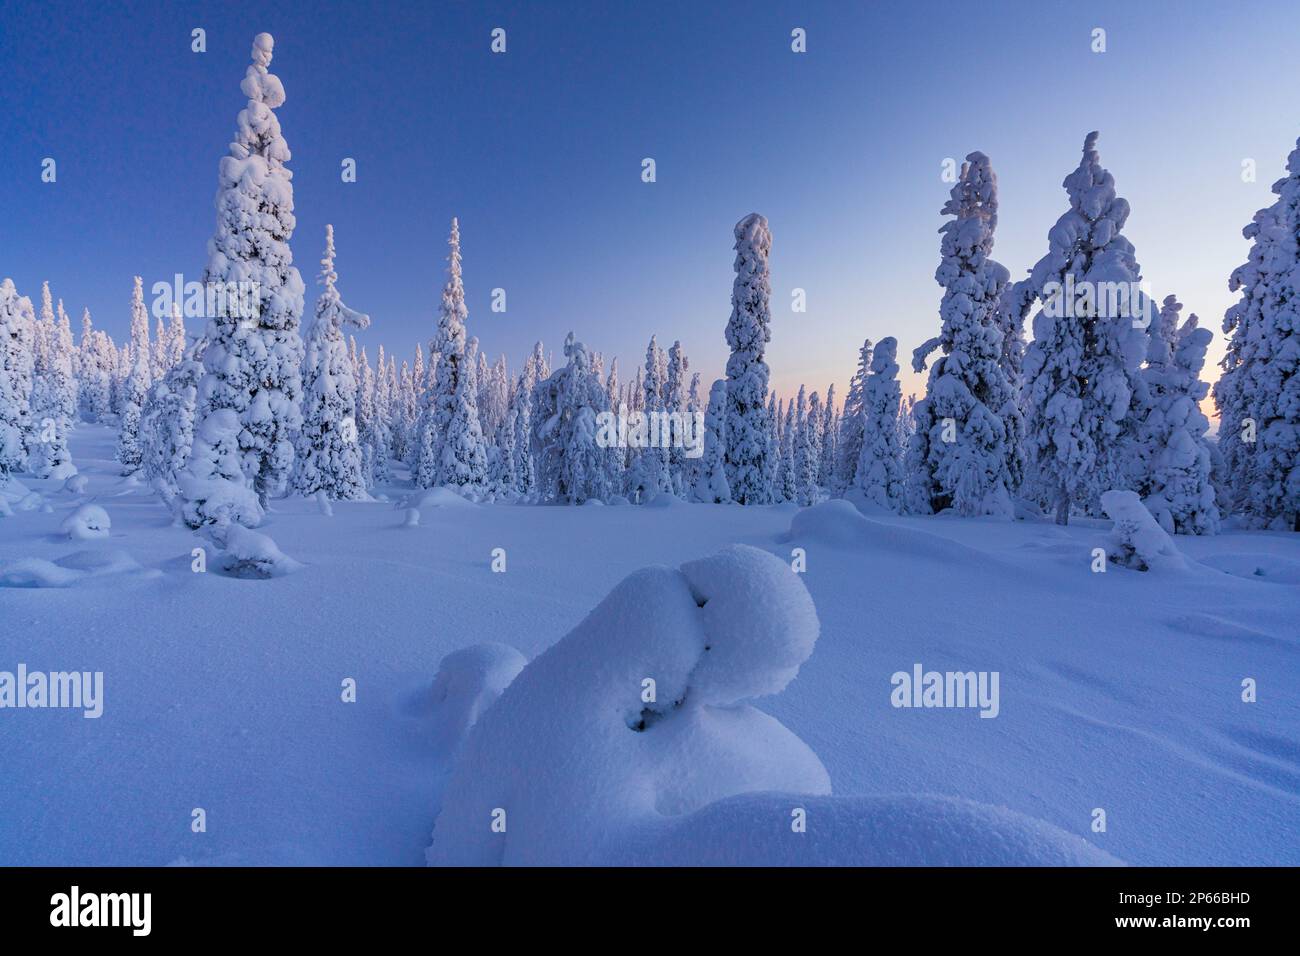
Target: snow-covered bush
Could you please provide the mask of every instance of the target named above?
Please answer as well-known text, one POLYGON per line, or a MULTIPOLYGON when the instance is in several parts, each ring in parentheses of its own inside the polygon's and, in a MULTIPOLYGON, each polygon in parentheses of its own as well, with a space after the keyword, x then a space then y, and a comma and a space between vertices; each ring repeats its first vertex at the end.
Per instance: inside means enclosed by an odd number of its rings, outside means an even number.
POLYGON ((101 506, 94 504, 84 504, 73 511, 61 524, 61 532, 73 540, 90 540, 109 537, 111 522, 107 513, 101 506))
POLYGON ((213 526, 210 536, 223 550, 216 565, 227 574, 237 577, 254 578, 265 578, 278 577, 294 572, 302 567, 300 563, 286 556, 269 536, 250 529, 238 523, 213 526))
POLYGON ((1106 513, 1115 523, 1106 548, 1107 557, 1116 564, 1141 571, 1184 569, 1186 563, 1171 537, 1163 530, 1135 492, 1124 490, 1111 490, 1102 494, 1101 503, 1106 513))

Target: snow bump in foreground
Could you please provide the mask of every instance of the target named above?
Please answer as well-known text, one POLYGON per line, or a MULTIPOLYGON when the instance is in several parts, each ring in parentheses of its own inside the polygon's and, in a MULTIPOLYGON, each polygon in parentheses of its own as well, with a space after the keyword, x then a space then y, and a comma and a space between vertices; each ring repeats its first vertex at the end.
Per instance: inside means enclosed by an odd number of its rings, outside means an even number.
POLYGON ((478 704, 495 683, 508 683, 500 697, 474 722, 451 772, 426 858, 433 865, 698 864, 1113 864, 1117 861, 1080 838, 1009 810, 946 797, 832 797, 829 775, 813 750, 779 721, 745 701, 784 690, 813 651, 821 625, 804 583, 779 559, 753 547, 734 545, 677 569, 652 567, 629 574, 574 630, 508 681, 487 680, 485 674, 514 658, 475 647, 448 657, 435 684, 462 724, 467 700, 478 704))

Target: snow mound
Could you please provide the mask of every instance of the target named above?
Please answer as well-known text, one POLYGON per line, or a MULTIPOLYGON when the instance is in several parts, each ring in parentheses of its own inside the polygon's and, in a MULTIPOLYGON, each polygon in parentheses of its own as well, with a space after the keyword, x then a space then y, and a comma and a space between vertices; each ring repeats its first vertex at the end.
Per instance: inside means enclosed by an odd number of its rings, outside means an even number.
POLYGON ((789 531, 783 540, 806 544, 813 543, 841 549, 862 549, 911 554, 916 556, 944 560, 968 560, 975 558, 983 562, 990 560, 988 555, 957 542, 920 530, 883 523, 866 517, 849 501, 842 499, 832 499, 798 511, 792 519, 789 531))
POLYGON ((86 476, 79 474, 72 474, 64 483, 63 490, 71 494, 81 494, 85 492, 88 483, 86 476))
POLYGON ((677 507, 686 503, 680 498, 667 492, 659 492, 649 499, 645 504, 646 507, 655 508, 664 508, 677 507))
POLYGON ((1263 553, 1229 553, 1214 555, 1199 559, 1200 563, 1225 573, 1251 580, 1290 585, 1300 584, 1300 561, 1279 555, 1263 553))
POLYGON ((282 576, 301 569, 303 565, 282 553, 276 544, 269 536, 237 524, 224 527, 222 535, 213 534, 224 551, 219 562, 220 569, 231 576, 249 578, 269 578, 282 576))
POLYGON ((630 506, 630 501, 626 496, 615 494, 610 496, 607 500, 607 505, 612 506, 630 506))
POLYGON ((782 690, 812 650, 820 627, 804 583, 778 558, 753 548, 737 545, 677 569, 650 567, 628 576, 570 633, 524 668, 470 730, 446 787, 427 858, 432 865, 599 863, 638 834, 666 827, 669 820, 734 794, 770 790, 830 793, 829 778, 819 759, 802 741, 772 717, 742 702, 745 697, 782 690))
POLYGON ((110 519, 103 508, 94 504, 86 504, 80 506, 67 517, 61 525, 61 532, 74 540, 92 540, 108 537, 111 529, 110 519))
POLYGON ((0 587, 13 588, 54 588, 67 587, 75 583, 82 575, 76 571, 63 568, 48 560, 37 558, 26 558, 7 562, 0 566, 0 587))
POLYGON ((526 658, 515 648, 499 643, 483 643, 456 651, 443 658, 427 698, 428 709, 434 723, 433 732, 434 745, 438 755, 449 755, 455 753, 481 714, 490 707, 527 664, 526 658))
POLYGON ((410 496, 396 507, 422 509, 428 507, 473 507, 474 503, 453 489, 443 486, 433 488, 419 492, 410 496))
POLYGON ((1112 490, 1101 494, 1101 504, 1106 513, 1115 523, 1106 548, 1107 558, 1120 565, 1141 571, 1186 569, 1187 564, 1171 538, 1160 526, 1135 492, 1112 490))
POLYGON ((126 552, 114 549, 75 552, 53 562, 38 558, 19 559, 0 566, 0 587, 19 588, 54 588, 69 587, 85 578, 110 575, 127 574, 144 571, 138 562, 126 552))
POLYGON ((1117 866, 1121 861, 1093 846, 1082 837, 1005 808, 949 797, 930 795, 814 796, 765 793, 736 796, 713 804, 678 822, 667 835, 658 835, 623 848, 610 862, 623 865, 932 866, 1117 866), (804 832, 795 832, 795 817, 800 817, 804 832))

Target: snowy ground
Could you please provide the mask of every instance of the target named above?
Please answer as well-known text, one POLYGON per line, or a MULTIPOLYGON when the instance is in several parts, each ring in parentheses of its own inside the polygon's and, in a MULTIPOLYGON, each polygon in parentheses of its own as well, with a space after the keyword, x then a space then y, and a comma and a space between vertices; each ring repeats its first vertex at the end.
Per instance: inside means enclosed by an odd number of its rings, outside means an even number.
POLYGON ((104 671, 104 715, 97 721, 59 710, 0 710, 0 864, 161 864, 168 863, 423 864, 446 770, 426 716, 429 687, 445 654, 489 640, 515 646, 531 659, 566 634, 629 573, 651 564, 677 566, 739 541, 789 560, 792 547, 807 551, 806 582, 822 626, 814 652, 785 693, 758 702, 821 757, 836 795, 940 794, 1006 807, 1074 833, 1130 864, 1300 864, 1300 535, 1234 533, 1178 541, 1191 566, 1183 572, 1090 571, 1091 549, 1103 541, 1108 523, 1042 524, 900 518, 865 524, 822 522, 791 538, 792 507, 427 507, 413 529, 393 503, 335 503, 333 518, 301 499, 280 501, 262 529, 305 568, 282 578, 250 580, 190 571, 195 536, 176 526, 147 489, 117 477, 109 430, 82 425, 73 437, 73 458, 89 480, 84 494, 25 479, 50 505, 0 517, 0 577, 30 578, 32 557, 57 562, 77 552, 123 552, 93 574, 66 575, 68 587, 0 587, 0 669, 104 671), (971 709, 894 709, 890 676, 917 663, 927 670, 1000 671, 1000 714, 987 720, 971 709), (72 540, 59 529, 76 505, 94 500, 113 522, 108 538, 72 540), (339 701, 344 678, 357 680, 357 703, 339 701), (191 833, 191 810, 206 810, 207 833, 191 833), (507 573, 491 572, 492 549, 506 549, 507 573), (1241 681, 1257 681, 1258 703, 1241 701, 1241 681), (1091 832, 1094 807, 1106 811, 1107 832, 1091 832))

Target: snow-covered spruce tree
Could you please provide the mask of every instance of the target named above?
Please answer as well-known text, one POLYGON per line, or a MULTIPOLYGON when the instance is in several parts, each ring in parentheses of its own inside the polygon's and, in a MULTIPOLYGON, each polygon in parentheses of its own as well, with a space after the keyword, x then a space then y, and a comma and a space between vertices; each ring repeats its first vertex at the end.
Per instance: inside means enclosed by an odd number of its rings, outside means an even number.
POLYGON ((392 446, 395 450, 394 456, 405 462, 415 461, 418 438, 418 425, 421 403, 421 393, 417 386, 417 376, 414 368, 404 360, 401 375, 397 370, 395 358, 389 357, 389 386, 393 405, 390 417, 392 437, 392 446), (398 433, 400 429, 401 456, 395 454, 399 444, 398 433))
POLYGON ((150 367, 151 381, 155 382, 161 379, 167 371, 168 337, 167 327, 161 317, 157 317, 154 338, 151 344, 150 367))
POLYGON ((525 362, 523 371, 519 375, 512 400, 509 420, 514 432, 512 443, 515 460, 512 470, 515 478, 515 490, 523 497, 528 498, 536 492, 536 483, 532 450, 531 431, 533 391, 537 383, 535 358, 531 355, 525 362))
POLYGON ((797 493, 799 503, 805 507, 816 503, 820 495, 817 478, 821 455, 821 438, 822 412, 820 394, 814 391, 809 397, 806 412, 802 414, 796 446, 797 493))
POLYGON ((840 431, 837 442, 837 457, 832 489, 833 495, 842 496, 848 488, 855 486, 856 469, 861 452, 863 431, 863 387, 872 365, 873 344, 868 337, 860 348, 858 366, 851 380, 840 418, 840 431))
POLYGON ((604 410, 605 396, 602 383, 591 373, 587 350, 570 332, 563 349, 568 363, 534 388, 533 452, 540 497, 544 500, 578 505, 590 499, 603 500, 609 496, 607 456, 597 442, 598 416, 604 410))
POLYGON ((30 298, 19 295, 11 279, 7 278, 0 284, 0 485, 15 473, 25 470, 27 461, 26 443, 31 426, 30 395, 32 386, 33 354, 36 319, 30 298))
POLYGON ((71 460, 67 440, 76 416, 76 384, 72 374, 72 340, 70 328, 60 300, 58 311, 61 318, 56 322, 49 306, 49 290, 46 282, 43 287, 42 319, 39 325, 31 402, 31 414, 35 429, 35 439, 29 448, 28 470, 38 478, 65 479, 78 472, 71 460))
POLYGON ((131 341, 131 368, 122 392, 121 423, 117 454, 124 476, 137 472, 142 464, 143 447, 140 429, 142 411, 152 386, 151 355, 148 314, 144 305, 141 276, 135 276, 132 298, 131 341))
POLYGON ((951 506, 958 514, 1014 517, 1012 495, 1016 485, 1006 419, 1019 416, 1016 391, 1006 377, 1001 364, 1004 334, 997 321, 998 304, 1010 273, 990 257, 997 220, 997 183, 987 157, 978 151, 969 154, 941 214, 955 217, 940 228, 942 260, 934 278, 945 290, 940 309, 942 324, 939 336, 914 351, 913 370, 922 371, 933 348, 943 350, 930 369, 926 396, 922 402, 914 463, 919 467, 923 493, 935 513, 951 506))
POLYGON ((1242 234, 1253 242, 1249 260, 1231 274, 1230 289, 1241 292, 1241 299, 1226 312, 1223 329, 1232 336, 1222 365, 1223 373, 1214 391, 1220 414, 1220 445, 1229 473, 1237 478, 1236 498, 1249 526, 1300 531, 1300 374, 1300 275, 1300 139, 1287 161, 1287 175, 1273 184, 1272 190, 1279 198, 1269 209, 1260 210, 1242 234))
MULTIPOLYGON (((367 435, 368 444, 373 448, 374 462, 374 475, 383 482, 389 480, 389 458, 406 459, 408 451, 407 443, 406 420, 400 416, 394 420, 394 399, 399 398, 394 392, 396 383, 393 376, 389 375, 389 359, 383 352, 383 346, 381 342, 376 372, 372 379, 373 401, 369 406, 370 416, 370 431, 367 435)), ((401 411, 399 404, 395 409, 401 411)))
POLYGON ((416 483, 422 487, 448 485, 463 488, 478 488, 486 483, 486 449, 477 413, 477 394, 468 387, 475 380, 466 355, 466 336, 465 323, 468 313, 464 302, 458 220, 453 217, 449 240, 448 279, 442 294, 437 335, 431 349, 439 355, 431 402, 432 416, 431 459, 426 461, 422 453, 416 483))
POLYGON ((81 338, 78 347, 77 371, 78 383, 78 408, 81 419, 88 422, 94 421, 91 408, 91 393, 97 374, 94 351, 95 345, 95 332, 88 308, 83 310, 81 338))
MULTIPOLYGON (((1219 448, 1229 481, 1229 497, 1235 510, 1245 504, 1258 431, 1254 408, 1257 403, 1255 370, 1266 335, 1264 331, 1268 322, 1267 310, 1271 287, 1281 281, 1278 272, 1289 267, 1285 254, 1279 254, 1277 247, 1285 244, 1286 229, 1282 204, 1280 199, 1271 206, 1257 211, 1250 224, 1243 229, 1243 236, 1251 242, 1248 260, 1233 271, 1229 280, 1229 290, 1240 293, 1240 299, 1226 310, 1222 328, 1228 339, 1224 357, 1220 363, 1222 371, 1213 388, 1213 396, 1220 419, 1219 448)), ((1274 183, 1273 191, 1278 192, 1279 184, 1274 183)))
MULTIPOLYGON (((329 499, 354 500, 366 498, 363 458, 356 419, 356 383, 353 377, 343 330, 344 325, 364 330, 370 323, 369 317, 350 308, 342 300, 336 286, 335 253, 333 226, 327 224, 325 246, 319 281, 324 290, 317 301, 314 322, 306 340, 306 360, 303 378, 303 424, 299 439, 298 461, 294 479, 295 490, 306 497, 322 493, 329 499)), ((377 448, 376 454, 386 457, 387 448, 377 448)))
POLYGON ((353 363, 349 352, 350 363, 354 369, 354 380, 357 384, 355 400, 355 418, 361 450, 363 476, 367 490, 371 489, 377 481, 386 481, 387 477, 382 471, 384 459, 378 454, 376 446, 380 440, 376 426, 376 399, 377 391, 375 370, 370 363, 366 349, 362 347, 353 363))
POLYGON ((683 497, 690 498, 696 485, 703 449, 703 428, 697 427, 696 422, 703 423, 704 409, 700 394, 701 377, 699 372, 693 372, 691 378, 683 411, 684 427, 690 430, 683 435, 696 444, 694 454, 698 457, 689 457, 687 453, 690 449, 683 448, 680 476, 680 491, 676 492, 683 497))
POLYGON ((1132 245, 1121 233, 1129 212, 1128 202, 1116 196, 1113 177, 1100 164, 1094 131, 1086 137, 1080 166, 1063 181, 1071 205, 1049 232, 1049 252, 1034 266, 1029 279, 1034 295, 1044 303, 1033 319, 1034 340, 1025 352, 1023 403, 1028 412, 1025 443, 1038 481, 1050 496, 1059 525, 1067 523, 1072 505, 1099 514, 1101 493, 1121 483, 1126 434, 1132 429, 1133 394, 1140 388, 1139 367, 1145 352, 1151 308, 1144 294, 1137 293, 1141 276, 1132 245), (1109 289, 1121 290, 1119 296, 1097 293, 1109 289))
POLYGON ((707 503, 729 503, 731 499, 725 468, 726 424, 728 408, 726 379, 718 379, 712 385, 706 414, 703 453, 696 474, 693 496, 696 501, 707 503))
POLYGON ((113 378, 114 374, 113 367, 117 353, 110 336, 102 330, 94 330, 92 334, 89 362, 83 357, 81 391, 84 402, 84 416, 88 422, 107 423, 112 419, 113 378))
POLYGON ((1181 306, 1172 295, 1165 298, 1159 321, 1151 325, 1147 366, 1143 371, 1150 408, 1138 432, 1139 461, 1142 466, 1142 479, 1136 489, 1157 521, 1167 533, 1215 534, 1220 524, 1215 491, 1211 479, 1212 457, 1205 435, 1210 424, 1198 405, 1208 392, 1208 385, 1199 379, 1212 333, 1198 327, 1195 314, 1179 327, 1178 315, 1181 306))
POLYGON ((865 501, 878 508, 897 513, 904 509, 904 483, 902 469, 902 448, 899 443, 898 425, 901 391, 897 378, 899 367, 896 360, 897 342, 892 336, 881 339, 874 349, 870 371, 862 386, 862 437, 859 461, 855 471, 855 486, 865 501))
POLYGON ((204 289, 234 293, 218 296, 206 328, 205 375, 199 387, 195 452, 180 485, 186 499, 185 520, 191 527, 235 521, 250 527, 260 523, 268 499, 282 489, 293 469, 294 435, 301 426, 301 368, 304 350, 299 331, 305 287, 292 261, 289 243, 295 224, 289 150, 274 112, 286 99, 281 81, 268 71, 273 49, 273 37, 263 32, 253 40, 252 61, 240 86, 248 102, 238 115, 234 140, 219 165, 216 232, 209 242, 204 289), (252 487, 256 508, 250 508, 244 490, 252 487))
MULTIPOLYGON (((677 429, 679 420, 684 424, 686 409, 687 374, 689 367, 689 361, 678 339, 668 350, 667 376, 664 385, 663 410, 668 417, 664 425, 665 429, 677 429)), ((683 444, 676 440, 676 435, 665 432, 664 438, 670 445, 666 450, 668 487, 673 494, 682 497, 689 489, 686 473, 687 465, 683 444)))
POLYGON ((820 427, 821 456, 818 466, 818 475, 817 480, 820 487, 829 491, 833 487, 836 457, 836 450, 835 446, 837 435, 835 416, 835 387, 832 383, 827 390, 826 401, 820 427))
POLYGON ((170 370, 179 365, 185 358, 188 349, 187 334, 181 309, 178 303, 173 302, 167 333, 167 341, 165 357, 165 369, 170 370))
POLYGON ((736 255, 731 314, 726 330, 726 339, 731 351, 726 368, 728 383, 728 412, 726 426, 726 467, 728 483, 733 500, 740 504, 766 504, 772 500, 770 456, 773 452, 766 409, 769 370, 763 356, 770 337, 770 287, 768 263, 772 240, 767 220, 755 212, 738 222, 734 230, 736 255))
POLYGON ((798 488, 796 464, 796 440, 799 419, 796 415, 796 404, 793 399, 785 403, 785 412, 783 422, 777 443, 780 455, 780 464, 778 474, 779 484, 776 490, 776 501, 796 501, 798 496, 798 488))
POLYGON ((661 360, 662 351, 657 344, 656 337, 652 335, 646 351, 643 406, 646 418, 646 427, 642 433, 648 438, 636 451, 630 481, 630 490, 640 502, 644 503, 660 492, 669 492, 673 489, 669 470, 669 449, 657 440, 667 410, 664 401, 664 393, 666 366, 661 360))
POLYGON ((200 337, 182 356, 181 360, 169 368, 162 380, 154 384, 142 420, 141 429, 144 442, 142 469, 145 477, 169 509, 176 511, 179 497, 178 477, 188 462, 193 444, 198 385, 203 375, 202 353, 207 342, 200 337))

